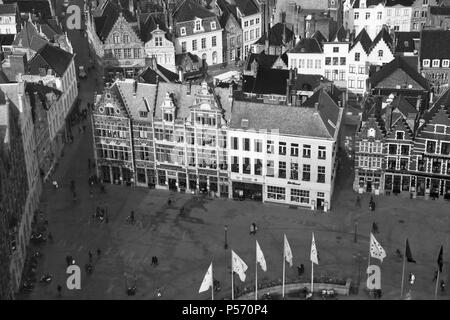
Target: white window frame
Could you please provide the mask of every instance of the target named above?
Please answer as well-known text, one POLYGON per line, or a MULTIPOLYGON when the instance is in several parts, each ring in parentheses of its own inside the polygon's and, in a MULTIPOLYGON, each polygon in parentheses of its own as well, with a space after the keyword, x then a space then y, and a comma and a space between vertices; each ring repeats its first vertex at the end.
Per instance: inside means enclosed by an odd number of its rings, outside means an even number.
POLYGON ((435 67, 439 68, 440 64, 440 59, 433 59, 432 61, 432 65, 433 69, 435 67))
POLYGON ((445 59, 443 60, 442 61, 442 67, 446 68, 450 67, 450 61, 449 59, 445 59))
POLYGON ((423 59, 423 63, 422 61, 423 64, 423 67, 430 67, 430 59, 423 59))
POLYGON ((213 20, 210 24, 212 30, 216 30, 216 22, 214 21, 213 20))
POLYGON ((180 30, 180 35, 182 36, 186 35, 186 28, 185 27, 181 27, 180 30))

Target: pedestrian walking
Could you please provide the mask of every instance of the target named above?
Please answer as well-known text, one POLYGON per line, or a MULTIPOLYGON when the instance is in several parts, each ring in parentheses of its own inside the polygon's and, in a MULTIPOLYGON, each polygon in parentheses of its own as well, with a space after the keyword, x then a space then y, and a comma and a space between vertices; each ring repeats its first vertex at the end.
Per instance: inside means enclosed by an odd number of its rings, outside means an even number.
POLYGON ((89 262, 92 263, 92 257, 93 259, 92 255, 92 252, 90 251, 88 252, 89 258, 89 262))
POLYGON ((301 277, 304 273, 304 265, 302 264, 299 266, 297 266, 298 273, 298 277, 301 277))
POLYGON ((152 261, 151 265, 156 266, 158 265, 158 260, 157 256, 153 256, 152 259, 152 261))
POLYGON ((82 127, 83 133, 85 133, 86 127, 84 124, 82 127))
POLYGON ((98 247, 97 252, 98 259, 99 257, 100 259, 101 251, 98 247))
POLYGON ((410 272, 409 275, 409 281, 411 285, 414 285, 415 280, 415 276, 414 274, 410 272))
POLYGON ((53 180, 53 185, 55 189, 58 189, 58 182, 55 180, 53 180))
POLYGON ((251 235, 255 235, 257 230, 257 228, 256 223, 253 222, 250 227, 250 233, 251 235))
POLYGON ((444 280, 441 280, 440 284, 441 292, 445 292, 445 284, 444 280))
POLYGON ((372 228, 372 233, 376 234, 379 233, 378 227, 376 223, 374 222, 373 221, 372 228))

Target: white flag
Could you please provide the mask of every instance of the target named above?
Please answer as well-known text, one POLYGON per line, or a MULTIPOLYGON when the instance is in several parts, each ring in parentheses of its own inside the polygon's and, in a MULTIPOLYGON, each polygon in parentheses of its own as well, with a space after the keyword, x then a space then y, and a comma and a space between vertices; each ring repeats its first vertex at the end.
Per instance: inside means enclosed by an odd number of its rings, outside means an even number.
POLYGON ((213 282, 212 267, 212 262, 205 275, 200 288, 199 291, 199 293, 206 291, 211 287, 213 286, 213 282))
POLYGON ((290 264, 291 268, 293 264, 293 257, 291 249, 287 239, 286 235, 284 235, 284 254, 286 261, 290 264))
POLYGON ((239 276, 240 280, 244 282, 246 278, 245 272, 248 268, 248 267, 242 259, 232 250, 232 272, 236 272, 239 276))
POLYGON ((263 271, 267 271, 267 268, 265 258, 263 253, 259 245, 258 241, 256 241, 256 255, 257 261, 260 265, 263 271))
POLYGON ((314 233, 312 233, 312 242, 311 247, 310 260, 314 263, 318 265, 318 256, 316 247, 315 242, 314 233))
POLYGON ((386 253, 385 251, 375 238, 371 232, 370 237, 371 237, 370 244, 370 253, 371 257, 378 259, 382 262, 384 261, 382 260, 386 257, 386 253))

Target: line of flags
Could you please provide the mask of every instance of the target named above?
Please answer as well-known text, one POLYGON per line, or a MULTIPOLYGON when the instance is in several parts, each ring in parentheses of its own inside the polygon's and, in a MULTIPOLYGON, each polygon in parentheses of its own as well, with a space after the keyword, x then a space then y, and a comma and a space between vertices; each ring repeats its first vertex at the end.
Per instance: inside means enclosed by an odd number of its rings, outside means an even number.
MULTIPOLYGON (((246 272, 248 268, 247 264, 236 254, 234 250, 231 250, 232 260, 232 300, 234 297, 233 275, 235 272, 243 283, 246 279, 246 272)), ((380 260, 382 262, 387 256, 386 252, 371 232, 370 235, 370 250, 369 248, 370 257, 380 260)), ((293 256, 291 248, 285 234, 284 234, 283 257, 283 296, 284 298, 285 263, 286 261, 291 268, 293 265, 293 256)), ((199 293, 205 292, 211 288, 212 292, 212 298, 213 300, 214 289, 213 268, 212 261, 209 267, 200 286, 199 293)), ((256 241, 256 271, 255 294, 255 300, 257 297, 257 266, 258 264, 265 273, 267 270, 267 264, 262 250, 257 240, 256 241)), ((312 274, 311 275, 311 293, 313 290, 313 264, 320 265, 313 231, 312 238, 310 256, 312 274)), ((403 264, 402 281, 401 295, 403 295, 403 287, 405 262, 416 263, 416 260, 413 258, 408 239, 405 240, 405 251, 403 264)), ((443 246, 441 245, 437 261, 438 268, 437 272, 436 289, 437 294, 437 284, 439 281, 439 274, 442 273, 443 265, 443 246)))

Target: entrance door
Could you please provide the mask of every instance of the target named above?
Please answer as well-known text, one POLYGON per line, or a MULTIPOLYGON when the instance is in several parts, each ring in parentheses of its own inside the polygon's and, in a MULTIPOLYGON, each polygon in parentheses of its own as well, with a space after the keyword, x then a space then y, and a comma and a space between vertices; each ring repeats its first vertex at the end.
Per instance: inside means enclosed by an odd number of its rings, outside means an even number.
POLYGON ((168 181, 169 186, 169 190, 176 191, 177 191, 177 187, 176 183, 177 183, 176 179, 172 178, 169 178, 168 181))
POLYGON ((120 184, 120 168, 116 167, 112 167, 112 170, 113 180, 115 184, 120 184))
POLYGON ((366 193, 367 192, 372 192, 372 181, 367 181, 366 193))
POLYGON ((323 210, 324 208, 324 199, 320 198, 317 198, 317 210, 323 210))
POLYGON ((396 194, 400 193, 401 177, 402 176, 396 175, 394 176, 393 189, 393 193, 396 194))
POLYGON ((111 183, 110 170, 109 166, 101 166, 101 168, 102 178, 105 183, 111 183))

